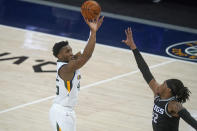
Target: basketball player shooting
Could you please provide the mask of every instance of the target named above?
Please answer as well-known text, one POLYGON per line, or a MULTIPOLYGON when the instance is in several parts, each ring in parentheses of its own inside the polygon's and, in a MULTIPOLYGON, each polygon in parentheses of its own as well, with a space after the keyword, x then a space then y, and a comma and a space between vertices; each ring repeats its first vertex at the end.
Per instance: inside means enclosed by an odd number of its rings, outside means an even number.
POLYGON ((154 104, 152 118, 152 126, 154 131, 178 131, 179 123, 180 118, 181 118, 190 125, 197 130, 197 122, 190 114, 187 110, 187 109, 182 106, 182 103, 184 103, 189 99, 190 93, 190 92, 187 87, 185 87, 183 83, 180 80, 176 79, 169 79, 164 81, 163 84, 159 84, 155 79, 151 73, 148 66, 144 60, 142 56, 136 46, 133 39, 131 28, 128 28, 125 32, 126 36, 126 40, 122 40, 122 42, 129 46, 133 53, 138 67, 140 70, 145 80, 152 90, 154 94, 154 104))
POLYGON ((81 78, 79 70, 91 57, 95 47, 96 39, 96 33, 99 28, 102 24, 104 17, 100 18, 99 19, 99 15, 96 19, 97 20, 90 21, 85 19, 85 21, 89 27, 91 32, 90 35, 88 42, 83 52, 83 53, 78 52, 75 56, 74 54, 73 56, 72 49, 67 41, 62 41, 55 44, 53 48, 53 55, 58 59, 57 62, 57 73, 56 81, 57 93, 56 91, 57 96, 55 97, 54 102, 51 108, 49 113, 50 117, 50 120, 54 131, 76 131, 76 120, 74 108, 76 106, 78 93, 80 86, 80 78, 81 78))

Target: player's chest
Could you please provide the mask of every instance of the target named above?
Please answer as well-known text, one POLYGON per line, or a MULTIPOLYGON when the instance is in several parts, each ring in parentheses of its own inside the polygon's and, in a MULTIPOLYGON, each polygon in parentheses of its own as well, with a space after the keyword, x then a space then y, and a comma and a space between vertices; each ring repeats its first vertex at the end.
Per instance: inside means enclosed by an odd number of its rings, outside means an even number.
POLYGON ((166 103, 164 102, 156 102, 155 104, 154 102, 153 111, 153 112, 157 113, 161 115, 163 115, 165 113, 166 103))

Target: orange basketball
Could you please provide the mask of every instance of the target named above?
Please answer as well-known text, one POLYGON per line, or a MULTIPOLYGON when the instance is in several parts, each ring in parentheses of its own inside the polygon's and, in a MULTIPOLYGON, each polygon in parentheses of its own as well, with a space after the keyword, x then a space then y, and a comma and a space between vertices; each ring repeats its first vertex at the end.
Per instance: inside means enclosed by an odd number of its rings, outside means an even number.
POLYGON ((87 0, 89 1, 86 1, 82 4, 81 9, 81 13, 85 19, 90 20, 94 20, 99 15, 101 11, 101 7, 100 6, 96 1, 92 0, 87 0))

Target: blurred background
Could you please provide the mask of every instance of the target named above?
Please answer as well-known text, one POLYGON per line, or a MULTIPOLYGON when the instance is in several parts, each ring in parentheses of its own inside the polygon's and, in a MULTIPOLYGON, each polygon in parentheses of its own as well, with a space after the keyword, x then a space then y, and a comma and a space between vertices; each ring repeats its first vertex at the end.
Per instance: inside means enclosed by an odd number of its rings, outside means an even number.
MULTIPOLYGON (((197 28, 197 0, 95 0, 98 1, 102 8, 102 11, 107 12, 114 13, 122 15, 135 17, 150 20, 166 23, 176 25, 189 27, 193 28, 197 28)), ((81 5, 85 0, 47 0, 49 1, 59 3, 76 6, 80 7, 81 5)))

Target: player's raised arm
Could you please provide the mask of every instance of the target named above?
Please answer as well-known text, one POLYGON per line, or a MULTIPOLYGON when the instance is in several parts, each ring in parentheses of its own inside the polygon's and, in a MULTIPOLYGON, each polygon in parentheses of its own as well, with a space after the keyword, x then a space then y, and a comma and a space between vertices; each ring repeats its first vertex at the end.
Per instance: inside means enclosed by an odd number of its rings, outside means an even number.
POLYGON ((152 90, 155 96, 156 94, 156 89, 159 85, 154 78, 147 64, 140 53, 135 44, 133 38, 131 28, 129 28, 125 30, 126 38, 126 40, 122 40, 122 42, 129 46, 133 52, 134 56, 135 56, 136 62, 144 78, 149 85, 152 90))
POLYGON ((77 59, 74 59, 70 61, 69 61, 68 65, 67 65, 61 69, 64 73, 73 72, 78 69, 82 67, 90 58, 91 57, 95 47, 96 39, 96 33, 99 28, 102 24, 104 17, 99 18, 99 16, 96 20, 92 21, 85 20, 89 27, 91 32, 90 35, 88 42, 82 54, 75 58, 77 59))

